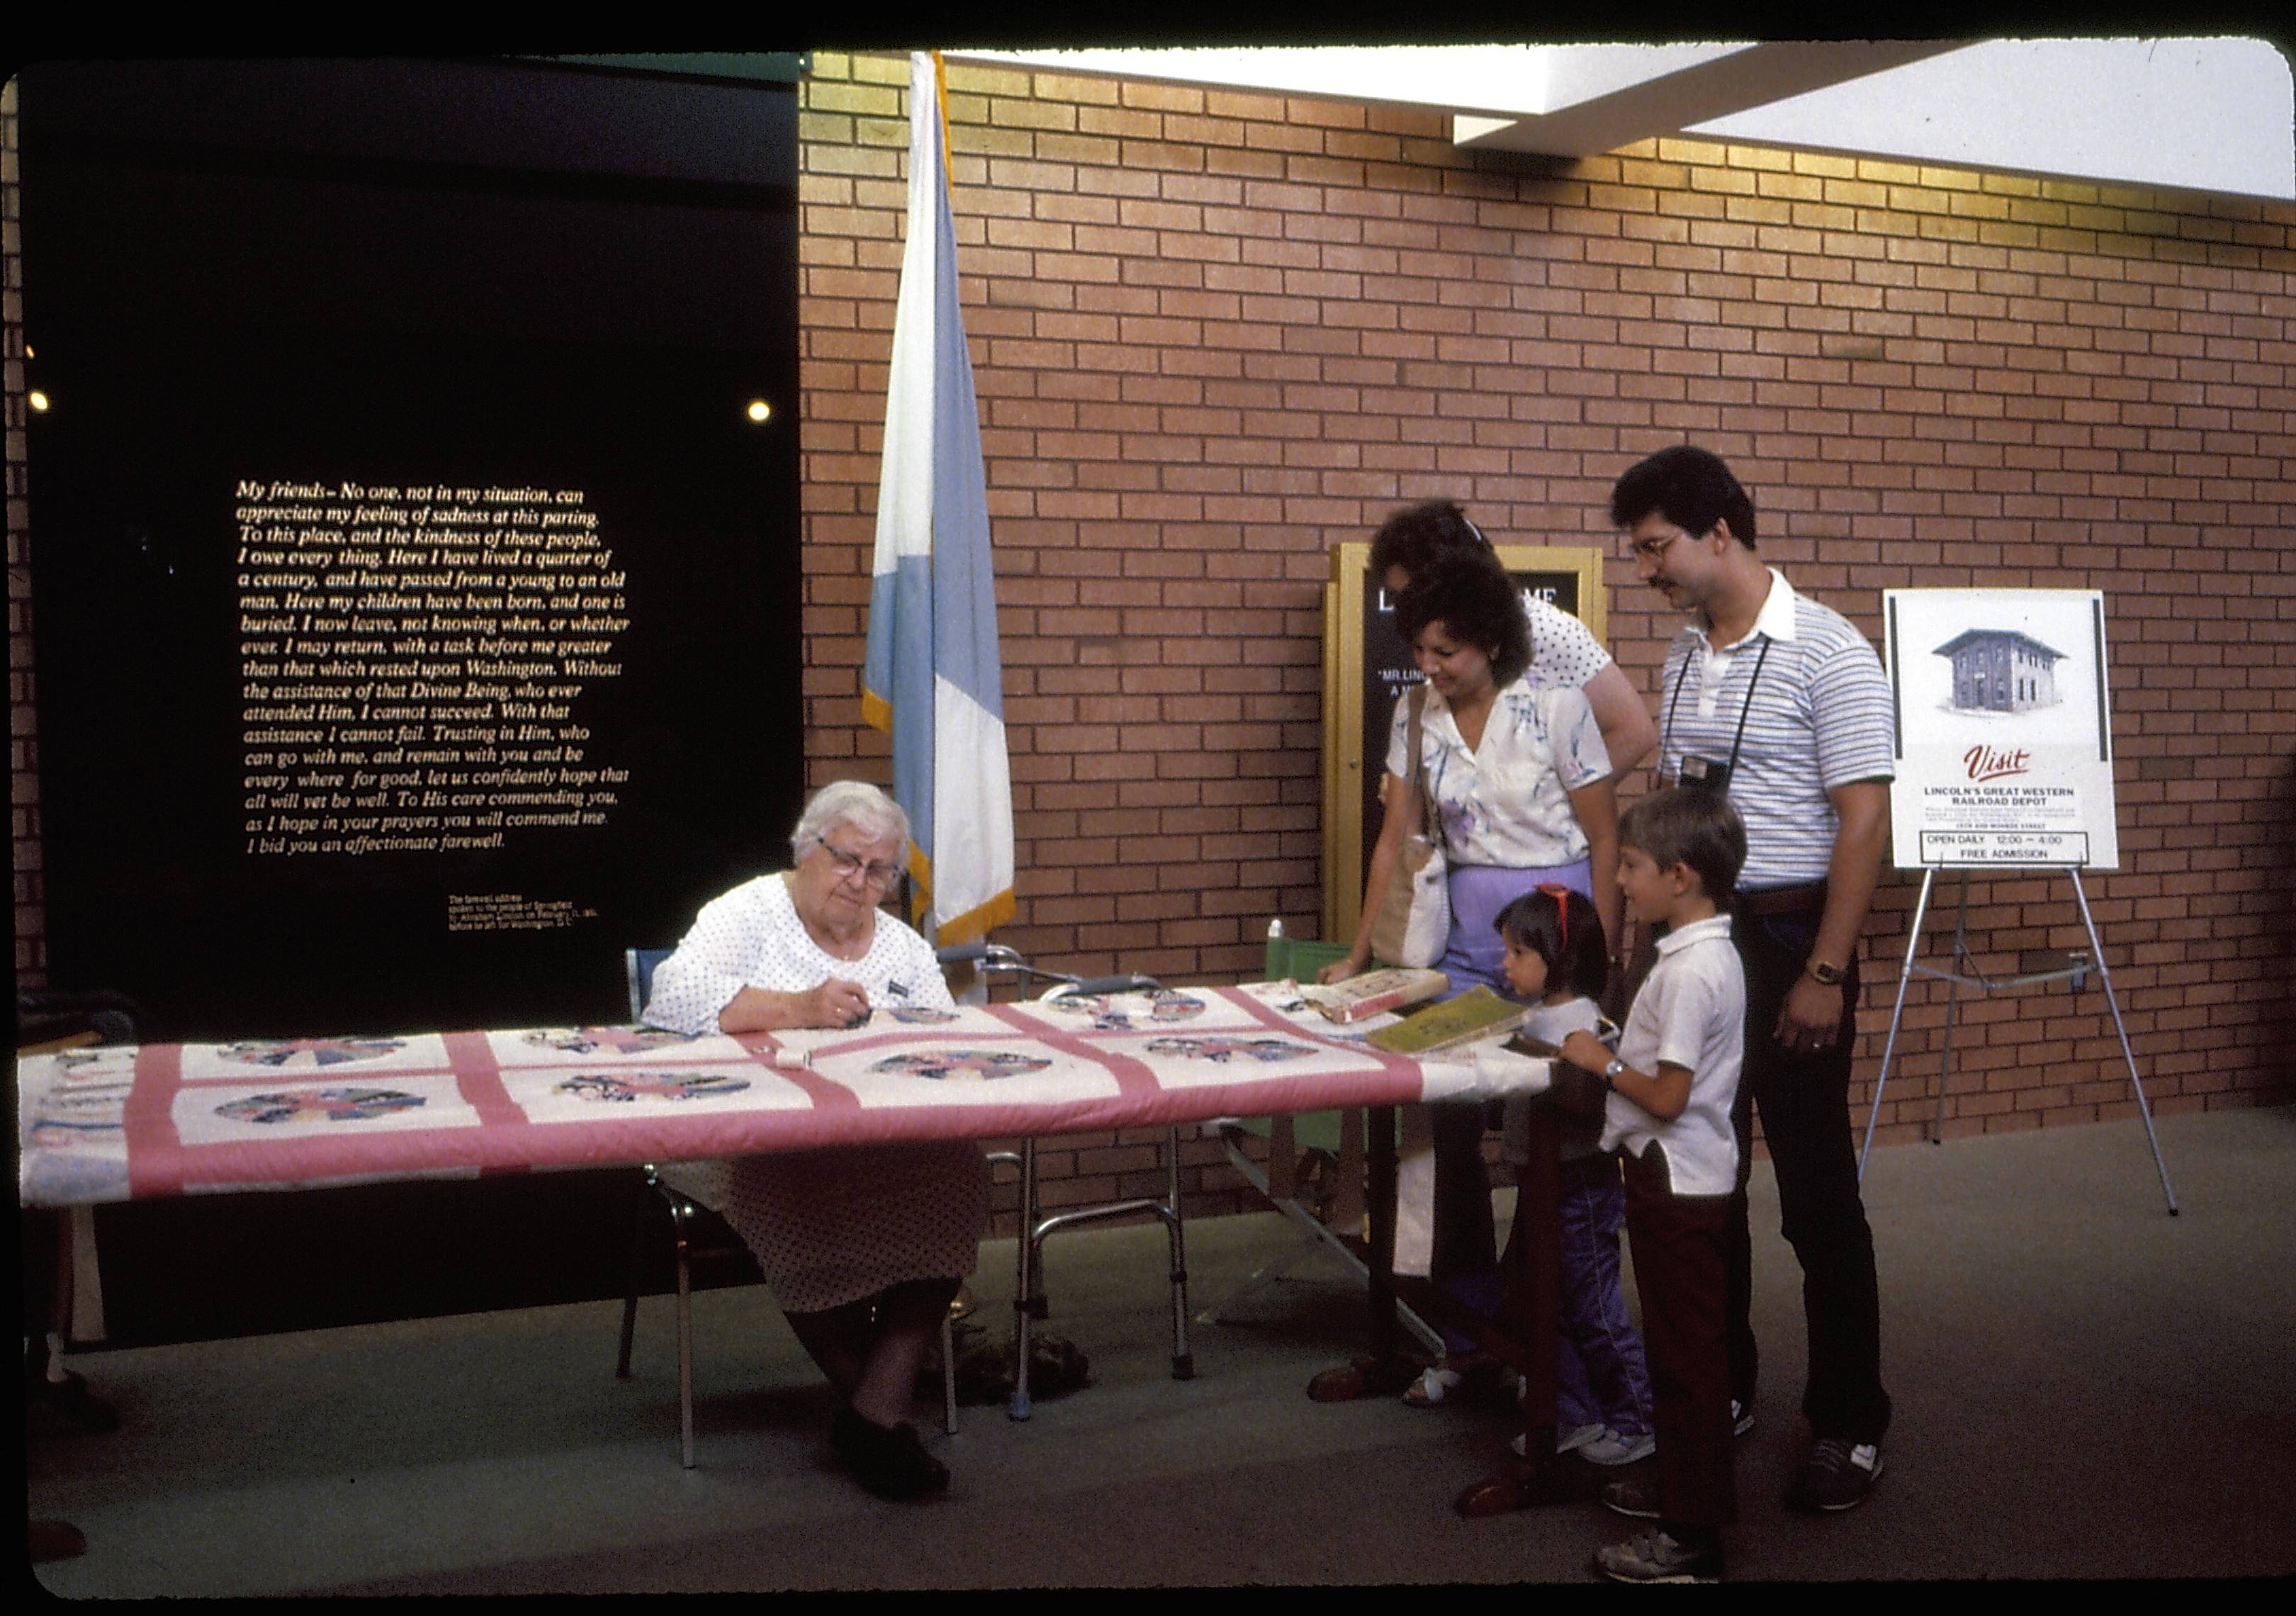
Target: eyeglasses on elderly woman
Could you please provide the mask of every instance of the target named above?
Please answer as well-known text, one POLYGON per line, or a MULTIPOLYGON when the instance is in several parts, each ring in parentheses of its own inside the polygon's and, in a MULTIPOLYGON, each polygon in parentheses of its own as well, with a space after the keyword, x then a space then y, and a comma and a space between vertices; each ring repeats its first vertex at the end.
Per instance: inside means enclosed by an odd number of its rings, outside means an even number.
POLYGON ((828 854, 838 880, 849 880, 858 874, 868 884, 882 890, 890 888, 903 874, 903 867, 898 863, 868 860, 840 849, 827 841, 826 837, 816 833, 814 840, 828 854))

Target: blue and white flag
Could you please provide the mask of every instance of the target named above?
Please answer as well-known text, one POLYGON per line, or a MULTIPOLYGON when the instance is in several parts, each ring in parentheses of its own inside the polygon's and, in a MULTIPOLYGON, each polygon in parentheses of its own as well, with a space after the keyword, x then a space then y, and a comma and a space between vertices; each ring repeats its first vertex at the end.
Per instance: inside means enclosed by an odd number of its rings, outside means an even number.
POLYGON ((984 471, 972 374, 961 322, 938 58, 912 54, 907 235, 896 312, 872 583, 863 703, 865 720, 892 736, 895 796, 912 818, 915 913, 944 944, 980 936, 1013 914, 1013 833, 984 471))

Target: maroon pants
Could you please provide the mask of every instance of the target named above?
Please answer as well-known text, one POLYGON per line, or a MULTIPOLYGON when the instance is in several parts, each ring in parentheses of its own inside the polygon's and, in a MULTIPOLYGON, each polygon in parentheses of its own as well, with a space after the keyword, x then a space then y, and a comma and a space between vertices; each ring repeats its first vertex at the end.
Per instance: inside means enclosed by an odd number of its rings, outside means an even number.
POLYGON ((1640 1158, 1624 1157, 1627 1226, 1631 1244, 1652 1390, 1660 1519, 1672 1525, 1715 1529, 1735 1521, 1726 1305, 1728 1195, 1678 1196, 1672 1193, 1663 1151, 1652 1143, 1640 1158))

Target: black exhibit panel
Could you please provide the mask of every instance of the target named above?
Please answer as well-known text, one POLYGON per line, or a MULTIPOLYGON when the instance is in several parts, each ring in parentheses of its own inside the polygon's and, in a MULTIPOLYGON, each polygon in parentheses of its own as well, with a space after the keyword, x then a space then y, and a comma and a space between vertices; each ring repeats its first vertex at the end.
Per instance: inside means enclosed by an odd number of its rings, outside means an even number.
POLYGON ((21 84, 25 299, 33 381, 52 401, 30 425, 30 508, 50 956, 57 986, 129 993, 158 1037, 217 1038, 535 1024, 610 1015, 620 998, 619 948, 675 939, 705 898, 775 863, 800 785, 793 89, 498 63, 268 62, 37 67, 21 84))
MULTIPOLYGON (((495 61, 44 64, 20 80, 27 376, 49 401, 28 423, 32 586, 48 952, 53 987, 129 995, 149 1039, 247 1039, 622 1020, 622 948, 676 941, 706 899, 783 861, 800 793, 795 86, 495 61)), ((154 1340, 606 1294, 628 1249, 631 1176, 586 1172, 105 1208, 104 1261, 115 1341, 154 1340)))

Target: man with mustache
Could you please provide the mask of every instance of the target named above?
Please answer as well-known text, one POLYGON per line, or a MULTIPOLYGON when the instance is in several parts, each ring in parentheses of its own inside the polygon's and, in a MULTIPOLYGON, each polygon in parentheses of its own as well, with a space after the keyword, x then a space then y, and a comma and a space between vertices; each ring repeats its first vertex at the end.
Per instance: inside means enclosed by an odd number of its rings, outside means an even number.
POLYGON ((1749 846, 1732 925, 1746 981, 1745 1061, 1733 1119, 1739 1144, 1737 1182, 1730 1204, 1727 1325, 1737 1430, 1751 1429, 1757 1358, 1751 1326, 1748 1201, 1752 1105, 1759 1105, 1779 1191, 1784 1230, 1803 1268, 1808 1364, 1803 1406, 1815 1441, 1786 1497, 1794 1508, 1836 1513, 1862 1504, 1883 1472, 1880 1446, 1891 1410, 1879 1371, 1879 1306, 1872 1236, 1860 1196, 1848 1108, 1858 987, 1857 950, 1889 841, 1889 783, 1893 774, 1893 717, 1885 675, 1870 643, 1841 615, 1800 593, 1756 554, 1753 504, 1725 463, 1706 450, 1681 444, 1653 454, 1619 478, 1610 506, 1644 580, 1692 619, 1670 648, 1661 683, 1659 767, 1662 782, 1724 792, 1744 819, 1749 846))

